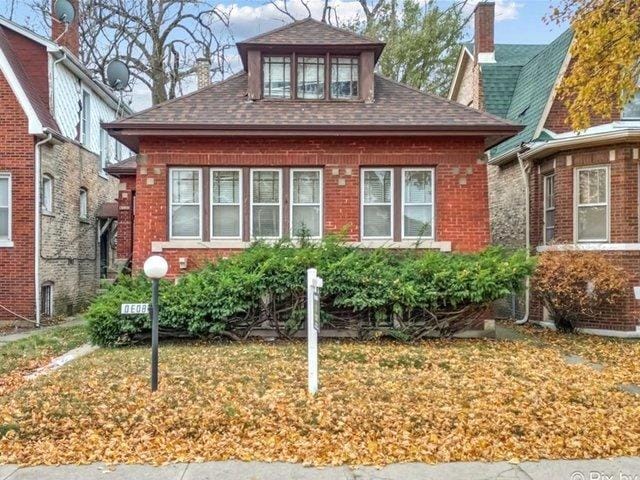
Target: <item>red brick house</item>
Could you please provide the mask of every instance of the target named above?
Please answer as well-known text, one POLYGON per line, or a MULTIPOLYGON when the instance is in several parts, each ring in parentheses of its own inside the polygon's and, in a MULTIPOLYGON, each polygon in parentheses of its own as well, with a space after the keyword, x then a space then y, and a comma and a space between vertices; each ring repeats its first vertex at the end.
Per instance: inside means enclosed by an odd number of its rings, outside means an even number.
MULTIPOLYGON (((616 264, 625 268, 631 277, 626 300, 618 308, 601 312, 598 318, 586 319, 580 324, 580 329, 589 333, 640 338, 640 300, 635 299, 633 287, 640 286, 640 229, 639 225, 640 139, 640 94, 612 121, 593 119, 591 128, 580 132, 573 131, 567 121, 566 108, 555 95, 556 89, 571 62, 572 33, 569 29, 548 45, 494 44, 494 3, 479 3, 475 13, 475 43, 462 46, 457 71, 450 90, 450 98, 524 125, 523 131, 488 150, 488 176, 492 242, 512 246, 529 246, 536 252, 571 249, 602 252, 616 264)), ((532 298, 528 319, 550 326, 548 317, 538 299, 532 298)))
POLYGON ((246 248, 255 238, 272 239, 297 236, 303 229, 315 238, 334 232, 344 232, 350 242, 369 247, 408 248, 419 240, 424 247, 446 251, 477 251, 489 245, 489 223, 486 166, 482 159, 484 150, 515 134, 521 127, 496 117, 411 88, 374 74, 374 68, 385 44, 307 18, 237 44, 244 71, 221 82, 104 126, 112 135, 138 153, 137 157, 107 169, 121 178, 118 255, 126 259, 132 251, 134 270, 139 270, 149 254, 160 253, 168 259, 172 277, 212 259, 246 248))
POLYGON ((79 38, 76 24, 65 26, 54 22, 52 41, 0 16, 0 322, 39 322, 50 317, 69 315, 83 308, 95 294, 99 286, 101 273, 115 260, 111 244, 115 234, 115 219, 107 207, 115 202, 118 182, 104 172, 104 167, 119 156, 129 156, 128 150, 111 139, 100 127, 100 122, 117 119, 119 98, 105 86, 93 80, 78 58, 79 38))

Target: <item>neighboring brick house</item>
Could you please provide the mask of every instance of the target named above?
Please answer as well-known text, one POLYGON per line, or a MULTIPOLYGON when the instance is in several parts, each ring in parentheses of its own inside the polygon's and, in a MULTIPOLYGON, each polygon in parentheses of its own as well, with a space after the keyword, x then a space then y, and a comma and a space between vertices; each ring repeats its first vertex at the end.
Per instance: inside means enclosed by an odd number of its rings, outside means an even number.
MULTIPOLYGON (((598 319, 581 322, 580 328, 592 333, 625 336, 640 336, 640 302, 634 298, 633 286, 640 285, 640 256, 639 201, 640 95, 613 121, 592 120, 592 128, 575 133, 568 124, 566 108, 556 96, 556 88, 571 62, 570 49, 573 34, 569 29, 548 45, 496 45, 493 41, 494 3, 480 3, 475 11, 476 27, 474 45, 463 45, 450 93, 451 99, 476 107, 523 125, 523 130, 517 135, 488 150, 488 175, 492 242, 509 246, 525 246, 528 229, 530 247, 538 252, 562 249, 601 251, 632 274, 627 298, 618 308, 603 312, 598 319)), ((540 302, 533 298, 529 318, 541 322, 548 322, 540 302)))
POLYGON ((122 259, 132 254, 123 247, 131 244, 134 270, 140 270, 147 256, 158 252, 168 259, 171 277, 208 261, 244 249, 256 238, 273 239, 298 235, 304 229, 314 237, 343 232, 351 243, 369 247, 410 248, 418 243, 425 248, 465 252, 479 251, 490 244, 486 170, 482 157, 485 149, 515 134, 521 127, 487 114, 389 80, 373 72, 385 44, 308 18, 237 44, 244 71, 221 82, 104 126, 112 135, 140 154, 108 170, 121 178, 118 254, 122 259), (122 227, 132 225, 132 234, 122 227))
POLYGON ((0 321, 30 321, 39 323, 50 317, 73 313, 86 304, 97 290, 101 273, 112 264, 117 208, 115 204, 118 182, 104 172, 104 166, 120 156, 130 155, 127 148, 117 144, 100 127, 101 122, 116 119, 120 101, 109 89, 93 80, 77 58, 79 41, 77 25, 72 24, 63 36, 64 26, 54 22, 53 38, 59 38, 58 44, 0 17, 0 321))

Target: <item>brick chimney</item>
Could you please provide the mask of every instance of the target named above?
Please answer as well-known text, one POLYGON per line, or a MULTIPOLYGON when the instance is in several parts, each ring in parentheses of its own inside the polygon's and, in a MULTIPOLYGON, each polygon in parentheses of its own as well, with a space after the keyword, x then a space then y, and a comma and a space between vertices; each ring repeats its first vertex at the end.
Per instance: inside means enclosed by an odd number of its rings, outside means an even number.
POLYGON ((211 81, 210 71, 211 69, 211 61, 207 58, 201 58, 196 59, 196 66, 197 88, 200 89, 210 85, 211 81))
POLYGON ((481 2, 477 4, 474 14, 474 33, 475 63, 495 63, 494 27, 495 17, 495 2, 481 2))
MULTIPOLYGON (((80 13, 78 0, 69 0, 75 9, 75 16, 73 21, 67 25, 52 18, 52 40, 56 41, 61 46, 65 47, 72 52, 75 56, 79 56, 80 43, 79 28, 79 17, 80 13)), ((52 8, 51 12, 53 17, 53 10, 56 0, 51 1, 52 8)))

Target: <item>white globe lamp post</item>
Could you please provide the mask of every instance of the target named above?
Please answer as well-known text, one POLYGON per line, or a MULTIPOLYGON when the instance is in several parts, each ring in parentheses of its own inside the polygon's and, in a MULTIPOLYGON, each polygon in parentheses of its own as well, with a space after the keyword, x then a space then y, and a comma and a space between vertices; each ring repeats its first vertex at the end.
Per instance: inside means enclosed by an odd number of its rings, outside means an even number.
POLYGON ((168 263, 163 257, 156 255, 150 257, 145 261, 143 269, 146 276, 152 280, 152 356, 151 361, 152 365, 151 378, 151 388, 154 393, 157 389, 158 385, 158 351, 159 323, 158 319, 159 305, 158 299, 159 287, 159 280, 167 274, 168 270, 168 263))

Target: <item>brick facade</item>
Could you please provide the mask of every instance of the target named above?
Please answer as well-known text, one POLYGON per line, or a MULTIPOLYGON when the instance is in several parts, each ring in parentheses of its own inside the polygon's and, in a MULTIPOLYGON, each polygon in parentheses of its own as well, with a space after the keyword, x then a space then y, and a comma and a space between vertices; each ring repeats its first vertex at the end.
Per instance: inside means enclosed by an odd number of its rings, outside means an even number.
MULTIPOLYGON (((267 167, 323 167, 324 191, 324 233, 345 232, 349 241, 360 241, 360 168, 370 166, 391 167, 414 166, 435 167, 435 241, 450 241, 454 251, 478 251, 489 244, 488 200, 486 166, 481 160, 484 147, 484 139, 475 137, 357 138, 326 137, 325 138, 179 138, 163 139, 141 138, 135 193, 135 231, 133 255, 133 267, 139 271, 144 261, 152 252, 152 242, 168 241, 167 224, 167 170, 173 166, 191 166, 204 167, 217 166, 246 168, 267 167)), ((186 258, 191 269, 205 261, 229 254, 229 249, 198 249, 164 248, 162 253, 170 263, 170 275, 179 275, 178 258, 186 258)), ((121 193, 129 188, 121 185, 121 193)), ((121 224, 118 231, 123 232, 121 224)))
MULTIPOLYGON (((41 283, 50 282, 53 286, 53 313, 60 316, 72 314, 82 309, 94 295, 99 286, 100 273, 99 230, 102 225, 96 214, 100 206, 107 202, 113 202, 117 195, 117 179, 99 173, 99 160, 97 156, 71 143, 66 143, 61 145, 43 147, 41 155, 41 172, 53 178, 54 185, 53 212, 49 214, 43 213, 41 217, 41 244, 40 277, 41 283), (82 187, 88 191, 88 217, 80 220, 79 191, 82 187)), ((108 251, 110 256, 112 249, 110 245, 108 251)))
POLYGON ((34 140, 28 133, 28 123, 27 118, 13 93, 2 72, 0 72, 0 142, 0 173, 11 173, 13 206, 12 213, 12 235, 13 247, 0 247, 0 315, 0 320, 17 318, 1 307, 8 308, 17 314, 29 318, 33 318, 35 305, 34 267, 34 208, 35 188, 33 180, 34 164, 34 140))
MULTIPOLYGON (((609 167, 610 183, 610 243, 639 244, 638 202, 639 162, 634 156, 634 150, 639 148, 640 144, 620 144, 603 147, 568 151, 541 160, 535 163, 530 177, 531 201, 531 244, 534 248, 543 244, 543 179, 545 175, 555 174, 555 243, 574 243, 574 187, 574 173, 576 168, 588 166, 605 166, 609 167)), ((604 251, 602 253, 615 264, 625 269, 630 275, 631 279, 626 300, 618 307, 601 312, 597 319, 583 322, 578 326, 585 328, 620 330, 634 330, 640 323, 640 302, 634 299, 633 286, 640 286, 640 250, 604 251)), ((537 321, 543 320, 542 306, 534 296, 532 303, 531 318, 537 321)))

